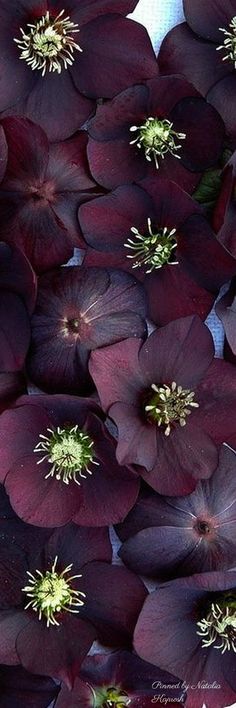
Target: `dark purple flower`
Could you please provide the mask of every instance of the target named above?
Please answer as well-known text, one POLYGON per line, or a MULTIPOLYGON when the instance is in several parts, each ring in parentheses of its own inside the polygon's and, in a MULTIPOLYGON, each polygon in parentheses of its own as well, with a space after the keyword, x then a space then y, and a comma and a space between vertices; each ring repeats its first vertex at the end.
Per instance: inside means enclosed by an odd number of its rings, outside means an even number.
POLYGON ((182 679, 188 691, 187 708, 198 708, 204 703, 210 708, 224 708, 236 700, 236 572, 228 571, 197 574, 187 578, 183 578, 160 585, 158 589, 148 596, 141 611, 134 633, 134 647, 141 658, 177 675, 182 679))
POLYGON ((103 407, 115 422, 118 430, 117 460, 121 463, 138 465, 139 470, 145 481, 161 494, 181 496, 192 492, 199 478, 208 478, 217 466, 219 443, 226 441, 236 430, 236 372, 234 367, 219 359, 213 361, 214 349, 211 334, 205 325, 196 316, 179 319, 153 332, 145 342, 131 339, 92 353, 90 367, 103 407))
POLYGON ((78 206, 86 197, 84 193, 95 186, 88 169, 86 154, 87 137, 85 133, 80 133, 69 141, 50 145, 47 136, 39 126, 24 118, 10 117, 2 121, 8 145, 8 161, 5 176, 0 188, 0 233, 3 239, 20 247, 32 264, 36 271, 43 271, 63 263, 73 255, 73 246, 80 246, 80 231, 76 215, 78 206))
POLYGON ((135 9, 138 0, 63 0, 62 6, 57 0, 25 0, 19 4, 18 0, 12 0, 10 6, 7 0, 1 0, 0 5, 1 28, 0 37, 2 52, 0 67, 1 78, 0 109, 4 114, 17 113, 36 121, 45 129, 52 140, 65 139, 82 126, 95 109, 95 98, 110 98, 131 84, 157 75, 158 71, 155 55, 147 33, 144 27, 123 16, 135 9))
POLYGON ((87 394, 92 385, 88 370, 88 359, 91 350, 130 337, 144 337, 146 333, 145 315, 146 311, 145 293, 141 284, 131 275, 118 270, 111 271, 100 268, 87 268, 76 266, 63 268, 57 271, 49 273, 40 280, 36 308, 31 322, 32 336, 28 367, 30 377, 39 387, 49 392, 61 392, 87 394))
POLYGON ((139 480, 137 475, 128 468, 118 465, 115 455, 115 442, 104 426, 102 412, 93 400, 64 396, 48 396, 32 395, 19 399, 16 406, 0 417, 0 439, 1 479, 4 483, 13 508, 19 517, 31 524, 44 527, 61 526, 72 520, 77 523, 88 526, 100 526, 118 522, 123 520, 136 501, 139 489, 139 480))
POLYGON ((6 401, 22 390, 22 376, 13 376, 23 368, 30 341, 30 315, 34 307, 36 296, 36 279, 29 262, 17 248, 11 248, 7 244, 0 242, 0 360, 0 400, 6 401))
POLYGON ((214 570, 224 570, 236 565, 236 454, 225 444, 221 449, 218 467, 209 480, 199 481, 194 492, 185 498, 162 497, 151 491, 143 492, 123 523, 116 528, 123 541, 119 554, 124 562, 138 574, 167 579, 172 577, 214 570))
POLYGON ((57 685, 48 677, 41 677, 31 674, 20 666, 2 666, 0 668, 0 708, 48 708, 51 701, 55 700, 59 690, 57 685))
POLYGON ((236 260, 217 239, 203 215, 199 205, 173 182, 156 177, 145 181, 145 190, 139 186, 133 185, 120 186, 110 194, 96 198, 82 205, 79 209, 79 220, 84 238, 89 248, 85 255, 84 264, 115 266, 127 270, 143 281, 148 297, 148 315, 156 324, 161 325, 179 317, 197 313, 204 320, 213 306, 214 298, 212 292, 216 293, 220 286, 236 273, 236 260))
POLYGON ((73 689, 70 693, 66 687, 62 686, 54 708, 93 708, 95 704, 104 708, 110 706, 114 708, 129 706, 133 708, 151 708, 154 702, 159 703, 155 698, 159 692, 167 699, 166 704, 171 698, 171 705, 182 705, 185 697, 185 692, 181 687, 181 682, 175 677, 166 672, 160 671, 157 667, 141 660, 138 656, 125 650, 106 654, 98 654, 86 658, 81 667, 79 675, 75 682, 73 689))
POLYGON ((207 99, 215 107, 222 117, 225 123, 227 132, 235 146, 236 134, 234 117, 236 105, 235 100, 236 78, 235 74, 236 62, 236 9, 234 0, 209 0, 205 3, 200 0, 184 0, 184 11, 187 22, 174 27, 167 35, 162 44, 158 59, 161 72, 166 75, 174 72, 184 75, 207 99))
POLYGON ((81 664, 95 638, 107 645, 114 646, 126 645, 130 646, 133 630, 146 595, 146 591, 142 582, 132 573, 124 568, 111 566, 111 546, 107 529, 84 529, 72 524, 63 529, 54 531, 38 554, 32 543, 31 554, 26 555, 19 551, 19 560, 17 568, 12 564, 12 551, 8 549, 8 557, 0 553, 0 570, 2 577, 0 599, 1 604, 0 619, 0 661, 9 665, 20 664, 29 671, 36 674, 47 675, 63 680, 68 687, 72 686, 81 664), (4 578, 8 580, 9 590, 6 596, 4 578))
POLYGON ((88 124, 89 137, 88 148, 88 156, 91 172, 97 182, 106 188, 111 189, 126 183, 138 182, 148 176, 158 173, 171 179, 188 192, 192 192, 199 180, 202 172, 216 163, 221 153, 224 135, 224 127, 220 116, 184 78, 177 76, 155 78, 145 84, 133 86, 117 96, 113 100, 98 106, 96 114, 88 124))

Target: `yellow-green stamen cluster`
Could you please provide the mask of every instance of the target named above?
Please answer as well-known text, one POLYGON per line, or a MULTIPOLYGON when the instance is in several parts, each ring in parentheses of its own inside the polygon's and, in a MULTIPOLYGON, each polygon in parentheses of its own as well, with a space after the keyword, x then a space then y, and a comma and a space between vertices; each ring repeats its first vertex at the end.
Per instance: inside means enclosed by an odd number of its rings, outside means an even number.
POLYGON ((234 64, 235 69, 236 67, 236 17, 233 17, 229 25, 229 31, 224 28, 218 28, 225 36, 223 45, 218 46, 216 51, 223 50, 227 52, 221 61, 231 60, 234 64))
POLYGON ((153 383, 151 386, 152 391, 145 409, 148 417, 151 421, 159 426, 166 426, 164 431, 166 436, 169 436, 171 431, 171 427, 173 423, 179 423, 181 427, 186 426, 186 417, 192 414, 188 407, 193 407, 197 408, 200 406, 193 400, 195 395, 195 394, 188 389, 183 389, 181 386, 177 386, 176 382, 172 382, 170 386, 164 384, 160 387, 153 383))
POLYGON ((169 229, 166 227, 158 229, 157 233, 153 233, 150 217, 148 219, 148 235, 142 235, 136 227, 132 227, 131 232, 135 235, 135 240, 129 238, 124 246, 135 252, 131 255, 127 255, 128 259, 136 259, 132 266, 134 269, 143 266, 148 267, 145 273, 149 274, 154 270, 160 268, 167 263, 174 265, 179 262, 175 260, 171 260, 172 256, 172 252, 176 249, 177 243, 175 236, 176 229, 169 229))
POLYGON ((104 686, 95 690, 92 686, 90 686, 93 696, 94 701, 94 705, 97 708, 123 708, 130 705, 131 701, 126 692, 122 688, 118 686, 114 687, 115 686, 108 687, 104 686))
POLYGON ((73 64, 74 58, 74 50, 82 51, 81 47, 74 41, 73 34, 79 32, 78 25, 71 22, 69 16, 63 17, 65 11, 63 10, 55 17, 51 17, 48 11, 39 20, 32 24, 27 24, 26 30, 19 28, 22 36, 21 39, 13 38, 21 51, 20 58, 25 60, 32 70, 40 70, 43 77, 47 71, 61 73, 63 67, 66 69, 73 64))
POLYGON ((79 485, 81 484, 76 477, 86 478, 86 473, 90 475, 93 473, 88 466, 91 464, 96 465, 100 464, 93 459, 93 442, 89 436, 79 429, 77 425, 71 428, 63 429, 59 427, 55 430, 47 429, 48 435, 40 434, 40 440, 33 451, 37 453, 43 453, 43 457, 39 460, 37 464, 47 461, 51 466, 50 470, 44 479, 55 476, 57 480, 61 481, 68 485, 72 481, 79 485))
POLYGON ((54 625, 59 626, 60 623, 57 618, 57 614, 66 611, 72 613, 78 613, 79 609, 84 603, 85 594, 81 591, 75 590, 70 586, 74 579, 81 578, 83 575, 76 575, 66 578, 65 576, 72 570, 72 564, 68 565, 61 573, 56 572, 56 567, 58 558, 56 557, 53 563, 51 570, 47 570, 44 574, 37 569, 34 576, 31 572, 27 571, 29 585, 25 586, 22 590, 30 599, 25 607, 25 611, 29 608, 38 613, 39 620, 45 617, 47 626, 54 625))
POLYGON ((145 153, 146 159, 150 162, 153 157, 157 170, 159 167, 159 159, 163 159, 168 152, 177 158, 181 159, 178 153, 182 146, 181 144, 176 144, 176 139, 183 140, 186 138, 186 134, 177 132, 173 130, 173 123, 166 119, 161 120, 153 117, 149 117, 142 126, 130 126, 130 132, 139 132, 136 138, 129 143, 132 144, 136 144, 138 148, 143 148, 145 153))
POLYGON ((222 602, 212 603, 210 610, 205 618, 196 623, 201 630, 196 633, 202 637, 202 647, 205 648, 214 645, 214 648, 221 650, 222 655, 227 651, 233 650, 236 654, 236 600, 230 601, 229 599, 228 603, 222 602))

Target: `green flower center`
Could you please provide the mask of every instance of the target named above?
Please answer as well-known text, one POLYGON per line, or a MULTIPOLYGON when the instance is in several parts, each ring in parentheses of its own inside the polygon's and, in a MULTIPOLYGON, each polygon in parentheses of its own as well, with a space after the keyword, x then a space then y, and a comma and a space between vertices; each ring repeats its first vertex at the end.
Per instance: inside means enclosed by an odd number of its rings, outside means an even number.
POLYGON ((63 67, 66 69, 73 64, 74 58, 74 50, 82 51, 79 45, 74 41, 73 34, 79 32, 78 25, 71 22, 69 16, 63 17, 65 11, 63 10, 55 17, 51 17, 49 11, 37 21, 32 24, 27 24, 26 30, 19 28, 22 36, 21 39, 13 38, 20 50, 20 59, 25 60, 32 70, 39 69, 42 73, 43 77, 47 71, 61 73, 63 67))
POLYGON ((202 647, 204 648, 213 645, 215 649, 219 649, 223 655, 227 651, 233 650, 236 654, 236 596, 227 594, 218 599, 216 603, 212 603, 209 611, 203 619, 196 623, 200 630, 196 633, 202 637, 202 647))
POLYGON ((37 569, 34 575, 27 570, 29 584, 22 589, 30 599, 25 607, 26 611, 29 607, 37 613, 40 621, 43 617, 46 619, 47 627, 60 624, 56 616, 60 612, 65 611, 73 613, 78 613, 79 609, 84 603, 85 593, 75 590, 71 587, 71 583, 74 579, 83 577, 80 575, 76 575, 66 578, 65 576, 72 570, 72 564, 66 567, 60 574, 56 571, 56 567, 58 558, 56 557, 53 563, 51 570, 43 574, 37 569))
POLYGON ((150 217, 148 219, 148 235, 142 235, 135 226, 131 228, 131 232, 134 234, 135 240, 129 238, 124 245, 125 247, 130 249, 134 253, 127 255, 127 258, 135 260, 132 266, 134 269, 143 266, 147 266, 146 273, 149 274, 154 270, 160 268, 167 263, 173 265, 179 263, 175 260, 172 260, 173 252, 176 248, 177 242, 175 235, 177 229, 160 228, 157 233, 153 233, 150 217))
POLYGON ((229 31, 224 28, 218 28, 225 36, 223 44, 217 47, 217 51, 222 50, 225 52, 225 56, 223 57, 222 61, 231 60, 234 64, 235 69, 236 67, 236 17, 233 17, 229 25, 229 31))
POLYGON ((193 401, 195 394, 188 389, 184 389, 180 386, 177 386, 176 382, 172 382, 170 387, 164 383, 161 387, 154 384, 151 385, 151 390, 147 405, 145 405, 145 409, 148 419, 160 426, 165 426, 165 435, 169 437, 173 423, 179 423, 181 427, 186 426, 186 417, 191 414, 190 407, 198 408, 199 404, 193 401))
POLYGON ((113 687, 115 686, 98 688, 97 687, 95 691, 91 685, 90 687, 93 693, 94 701, 94 705, 97 708, 124 708, 124 706, 130 706, 131 700, 128 696, 128 694, 119 687, 113 687))
POLYGON ((47 429, 48 436, 40 434, 40 440, 34 449, 35 453, 44 453, 40 460, 38 460, 38 465, 46 460, 52 466, 45 479, 55 476, 57 480, 61 481, 68 485, 72 481, 79 485, 81 485, 77 478, 78 474, 82 478, 86 478, 86 473, 90 475, 93 473, 89 468, 89 464, 98 465, 99 463, 94 460, 93 446, 94 444, 90 437, 82 431, 81 432, 76 424, 73 428, 61 429, 59 427, 55 430, 47 429))
POLYGON ((173 123, 166 119, 161 120, 157 118, 149 117, 142 126, 131 126, 130 131, 138 133, 137 137, 129 143, 132 144, 136 144, 138 148, 143 148, 145 153, 146 159, 150 162, 153 157, 157 170, 159 167, 159 158, 163 160, 167 153, 171 153, 176 158, 181 159, 178 151, 182 148, 181 144, 176 144, 176 139, 183 140, 186 138, 186 134, 177 132, 173 130, 173 123))

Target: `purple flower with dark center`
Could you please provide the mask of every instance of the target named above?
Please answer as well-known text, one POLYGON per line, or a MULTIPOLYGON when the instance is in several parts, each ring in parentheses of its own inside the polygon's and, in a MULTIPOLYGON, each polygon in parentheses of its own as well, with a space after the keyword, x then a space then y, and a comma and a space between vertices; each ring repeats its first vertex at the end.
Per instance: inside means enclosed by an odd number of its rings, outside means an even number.
POLYGON ((161 694, 175 706, 184 704, 185 692, 177 678, 140 659, 138 656, 125 650, 106 654, 98 654, 86 658, 83 663, 78 677, 71 692, 63 685, 56 701, 55 708, 92 708, 96 705, 102 708, 124 708, 128 706, 139 708, 150 708, 153 703, 160 703, 156 699, 157 693, 161 694))
POLYGON ((217 467, 219 444, 229 438, 236 430, 236 369, 220 359, 214 359, 214 348, 211 334, 197 316, 179 319, 153 332, 144 343, 140 340, 128 340, 92 353, 90 363, 90 372, 95 382, 102 405, 116 424, 118 431, 117 459, 119 463, 134 464, 147 483, 160 493, 174 496, 187 494, 193 491, 199 478, 208 478, 217 467))
POLYGON ((13 508, 19 517, 31 524, 44 527, 61 526, 72 520, 77 523, 88 526, 100 526, 118 522, 123 520, 136 501, 139 489, 139 478, 132 470, 117 463, 115 455, 115 442, 104 426, 102 412, 93 400, 66 396, 50 396, 33 395, 20 398, 15 407, 0 416, 0 441, 1 479, 4 483, 13 508))
POLYGON ((188 691, 187 707, 197 708, 204 703, 210 708, 222 708, 236 702, 236 664, 235 660, 236 644, 236 572, 232 570, 224 572, 201 573, 159 585, 157 590, 148 596, 141 611, 134 633, 134 647, 141 658, 177 675, 182 679, 188 691))
POLYGON ((34 0, 25 0, 19 5, 18 0, 13 0, 10 5, 6 0, 1 0, 0 6, 1 26, 1 44, 3 52, 0 64, 0 72, 2 77, 0 99, 0 111, 8 115, 12 113, 25 116, 36 121, 45 129, 52 140, 65 139, 81 127, 95 109, 97 98, 109 98, 130 85, 157 75, 158 71, 155 55, 145 28, 123 16, 135 9, 138 0, 64 0, 62 5, 54 0, 43 0, 39 3, 34 0))
POLYGON ((87 190, 91 190, 95 185, 89 173, 86 155, 87 138, 85 133, 80 133, 75 137, 65 142, 49 145, 47 136, 39 126, 24 118, 10 117, 2 121, 8 145, 8 161, 4 179, 0 191, 0 233, 3 239, 20 247, 32 264, 36 271, 43 271, 63 263, 73 255, 73 248, 80 245, 80 232, 76 215, 78 206, 86 197, 87 190))
POLYGON ((228 446, 223 445, 220 452, 219 465, 209 480, 199 481, 194 492, 185 498, 162 497, 151 491, 142 492, 138 501, 125 520, 116 530, 124 542, 119 552, 123 561, 138 574, 167 579, 172 577, 200 572, 229 569, 236 564, 236 455, 228 446))
POLYGON ((84 264, 122 267, 135 275, 143 282, 148 298, 148 315, 156 324, 161 325, 179 317, 197 313, 204 320, 213 306, 214 298, 212 292, 217 293, 219 287, 236 273, 236 260, 217 239, 203 215, 199 205, 173 182, 156 177, 145 181, 145 190, 139 186, 133 185, 120 186, 110 194, 96 198, 82 205, 79 209, 78 216, 84 238, 89 248, 85 255, 84 264))
POLYGON ((146 595, 146 591, 142 582, 131 572, 124 568, 111 566, 111 547, 107 529, 83 529, 72 524, 62 530, 55 530, 38 554, 33 544, 28 558, 22 551, 17 568, 12 565, 12 551, 8 549, 8 558, 0 556, 0 570, 3 580, 1 585, 0 638, 0 662, 8 664, 20 664, 29 671, 36 674, 47 675, 63 680, 68 687, 72 686, 81 664, 95 638, 107 645, 114 646, 126 645, 130 647, 133 630, 146 595), (4 578, 8 579, 10 589, 6 597, 4 578))
POLYGON ((130 337, 145 337, 146 331, 145 315, 146 311, 146 301, 143 286, 132 276, 119 270, 107 270, 103 268, 87 268, 77 266, 63 268, 45 275, 39 282, 38 297, 34 314, 31 321, 32 333, 31 347, 28 362, 28 371, 31 378, 40 388, 53 393, 60 392, 86 394, 92 389, 92 382, 88 370, 88 358, 91 350, 130 337))
POLYGON ((36 294, 36 278, 28 261, 17 247, 12 248, 4 243, 0 242, 0 328, 1 332, 0 343, 0 409, 5 406, 25 388, 24 379, 20 372, 23 368, 30 341, 30 318, 35 304, 36 294))
POLYGON ((234 117, 235 113, 236 63, 236 8, 234 0, 209 0, 205 3, 199 0, 183 0, 186 22, 175 27, 168 33, 163 42, 158 57, 159 66, 163 74, 179 73, 185 76, 207 99, 218 111, 224 120, 227 131, 235 145, 236 134, 234 117))
POLYGON ((0 668, 0 708, 47 708, 51 702, 56 699, 59 690, 57 685, 49 677, 41 677, 31 674, 20 666, 2 666, 0 668))
POLYGON ((203 171, 216 164, 222 150, 224 134, 224 125, 219 115, 185 79, 178 76, 154 78, 143 85, 136 85, 116 96, 113 100, 98 106, 96 114, 88 123, 89 140, 88 145, 88 156, 91 172, 97 182, 106 188, 111 189, 123 184, 137 182, 156 173, 171 179, 188 192, 193 192, 203 171))

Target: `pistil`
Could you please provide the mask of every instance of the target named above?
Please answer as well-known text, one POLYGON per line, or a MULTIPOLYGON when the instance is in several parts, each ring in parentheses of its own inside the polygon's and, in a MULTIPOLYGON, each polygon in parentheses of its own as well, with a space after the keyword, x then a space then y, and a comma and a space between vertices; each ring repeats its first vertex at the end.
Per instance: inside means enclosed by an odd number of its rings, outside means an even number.
POLYGON ((135 240, 129 238, 124 246, 134 252, 127 255, 128 259, 136 259, 132 265, 133 269, 143 266, 147 267, 146 272, 148 275, 154 270, 160 268, 167 263, 171 265, 175 265, 179 262, 172 259, 173 252, 177 246, 177 241, 175 236, 176 232, 176 228, 170 229, 166 227, 159 228, 156 233, 153 232, 150 218, 148 218, 148 235, 142 235, 136 227, 132 227, 130 231, 134 234, 135 240))
POLYGON ((30 584, 21 589, 30 599, 25 607, 25 611, 29 608, 38 613, 39 620, 45 617, 47 626, 54 625, 59 626, 60 623, 57 618, 57 614, 66 611, 72 613, 78 613, 80 607, 84 604, 85 592, 74 590, 71 584, 74 580, 82 577, 82 574, 65 577, 72 570, 72 564, 68 565, 61 573, 56 572, 56 568, 58 557, 55 557, 51 570, 47 570, 44 574, 37 569, 34 576, 29 570, 27 572, 30 584))
POLYGON ((131 126, 129 131, 138 133, 137 137, 129 143, 132 145, 136 144, 139 149, 143 148, 145 153, 146 159, 150 162, 153 158, 157 169, 159 168, 159 159, 163 159, 168 152, 177 158, 181 160, 181 156, 178 153, 182 146, 181 144, 177 144, 175 140, 183 140, 186 138, 186 134, 177 132, 173 129, 173 123, 166 119, 161 120, 153 117, 149 117, 142 126, 131 126))
POLYGON ((193 400, 195 395, 196 394, 188 389, 184 389, 176 384, 176 382, 172 382, 170 386, 166 384, 159 386, 155 384, 151 384, 151 390, 147 405, 145 407, 145 411, 149 420, 159 426, 164 426, 165 428, 164 432, 167 437, 169 436, 174 423, 178 423, 183 428, 186 424, 186 419, 191 413, 191 408, 198 408, 199 404, 193 400))
POLYGON ((216 603, 212 603, 210 609, 205 618, 196 623, 200 630, 196 633, 202 637, 202 647, 205 648, 213 645, 215 649, 219 649, 223 655, 227 651, 233 650, 236 654, 236 601, 229 598, 228 601, 223 599, 223 601, 220 600, 216 603))
POLYGON ((88 435, 79 429, 77 425, 71 428, 63 429, 59 427, 55 430, 47 429, 48 435, 40 434, 40 440, 34 449, 35 453, 43 453, 43 455, 37 464, 42 464, 45 460, 52 466, 44 478, 55 477, 59 481, 61 481, 67 485, 73 480, 79 486, 80 482, 76 477, 86 478, 86 474, 93 474, 88 465, 100 465, 94 459, 93 447, 94 443, 88 435))
POLYGON ((27 24, 26 30, 19 28, 22 36, 21 39, 13 38, 20 50, 20 59, 25 60, 32 70, 40 70, 45 77, 46 71, 61 73, 63 67, 66 69, 74 63, 74 50, 82 51, 81 47, 76 43, 72 35, 79 32, 78 25, 72 22, 69 16, 64 17, 65 10, 62 10, 56 17, 52 17, 48 11, 38 20, 32 24, 27 24))
POLYGON ((229 25, 229 31, 224 28, 218 28, 225 36, 223 44, 217 47, 217 51, 222 50, 226 52, 225 56, 222 59, 222 61, 231 60, 234 64, 234 68, 236 68, 236 17, 233 17, 229 25))

